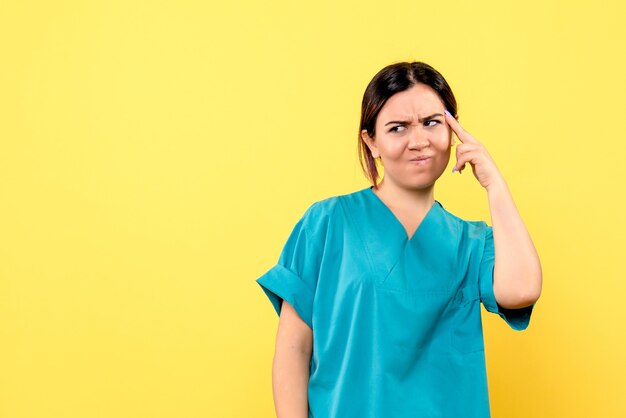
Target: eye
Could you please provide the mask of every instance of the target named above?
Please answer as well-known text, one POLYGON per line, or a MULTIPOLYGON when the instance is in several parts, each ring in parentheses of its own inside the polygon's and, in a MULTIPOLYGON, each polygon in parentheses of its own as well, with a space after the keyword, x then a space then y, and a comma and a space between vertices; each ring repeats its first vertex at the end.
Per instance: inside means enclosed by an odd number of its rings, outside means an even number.
MULTIPOLYGON (((431 119, 433 120, 429 120, 424 123, 427 124, 431 122, 436 122, 436 124, 440 124, 440 121, 435 119, 431 119)), ((434 126, 434 124, 432 125, 426 125, 427 127, 434 126)))
POLYGON ((397 125, 399 126, 395 126, 389 129, 389 132, 401 132, 406 129, 406 127, 402 125, 397 125))

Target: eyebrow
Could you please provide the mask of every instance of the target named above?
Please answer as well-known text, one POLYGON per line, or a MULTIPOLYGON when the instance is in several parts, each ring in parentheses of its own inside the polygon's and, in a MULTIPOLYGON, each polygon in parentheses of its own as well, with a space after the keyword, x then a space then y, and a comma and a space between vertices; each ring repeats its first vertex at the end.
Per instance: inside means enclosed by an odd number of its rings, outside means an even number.
MULTIPOLYGON (((431 119, 437 116, 442 116, 444 115, 440 113, 437 113, 430 115, 423 118, 418 118, 418 122, 423 122, 427 120, 431 119)), ((405 124, 409 122, 410 121, 391 121, 387 123, 383 126, 386 126, 390 124, 405 124)))

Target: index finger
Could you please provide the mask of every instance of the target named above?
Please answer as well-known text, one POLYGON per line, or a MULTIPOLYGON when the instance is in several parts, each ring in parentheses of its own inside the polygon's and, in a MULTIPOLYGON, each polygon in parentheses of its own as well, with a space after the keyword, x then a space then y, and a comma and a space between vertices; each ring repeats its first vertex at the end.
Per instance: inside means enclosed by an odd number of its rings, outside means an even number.
POLYGON ((446 120, 462 143, 468 143, 477 142, 477 140, 466 131, 463 128, 457 120, 452 116, 448 109, 444 110, 446 120))

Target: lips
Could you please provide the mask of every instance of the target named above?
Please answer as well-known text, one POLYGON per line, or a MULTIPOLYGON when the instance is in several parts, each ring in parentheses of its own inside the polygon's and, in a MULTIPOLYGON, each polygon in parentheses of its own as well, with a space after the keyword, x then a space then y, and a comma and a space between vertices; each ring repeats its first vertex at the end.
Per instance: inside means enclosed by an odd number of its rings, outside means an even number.
POLYGON ((426 155, 422 155, 409 160, 409 164, 413 166, 421 166, 429 164, 431 157, 432 156, 426 155))

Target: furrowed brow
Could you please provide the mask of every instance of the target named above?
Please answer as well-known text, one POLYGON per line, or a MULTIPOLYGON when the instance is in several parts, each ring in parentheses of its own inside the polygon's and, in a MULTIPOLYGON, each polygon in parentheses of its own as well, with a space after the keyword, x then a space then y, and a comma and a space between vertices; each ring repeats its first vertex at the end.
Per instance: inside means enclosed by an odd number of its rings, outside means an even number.
POLYGON ((427 120, 429 120, 435 117, 439 116, 443 117, 444 115, 440 113, 436 113, 431 115, 430 115, 423 118, 418 119, 419 122, 423 122, 427 120))
MULTIPOLYGON (((418 121, 420 123, 431 119, 437 116, 442 116, 443 118, 443 114, 439 113, 435 113, 435 114, 430 115, 423 118, 419 118, 418 121)), ((388 122, 383 126, 386 126, 392 124, 399 124, 401 125, 410 123, 410 121, 403 120, 401 121, 392 121, 388 122)))

